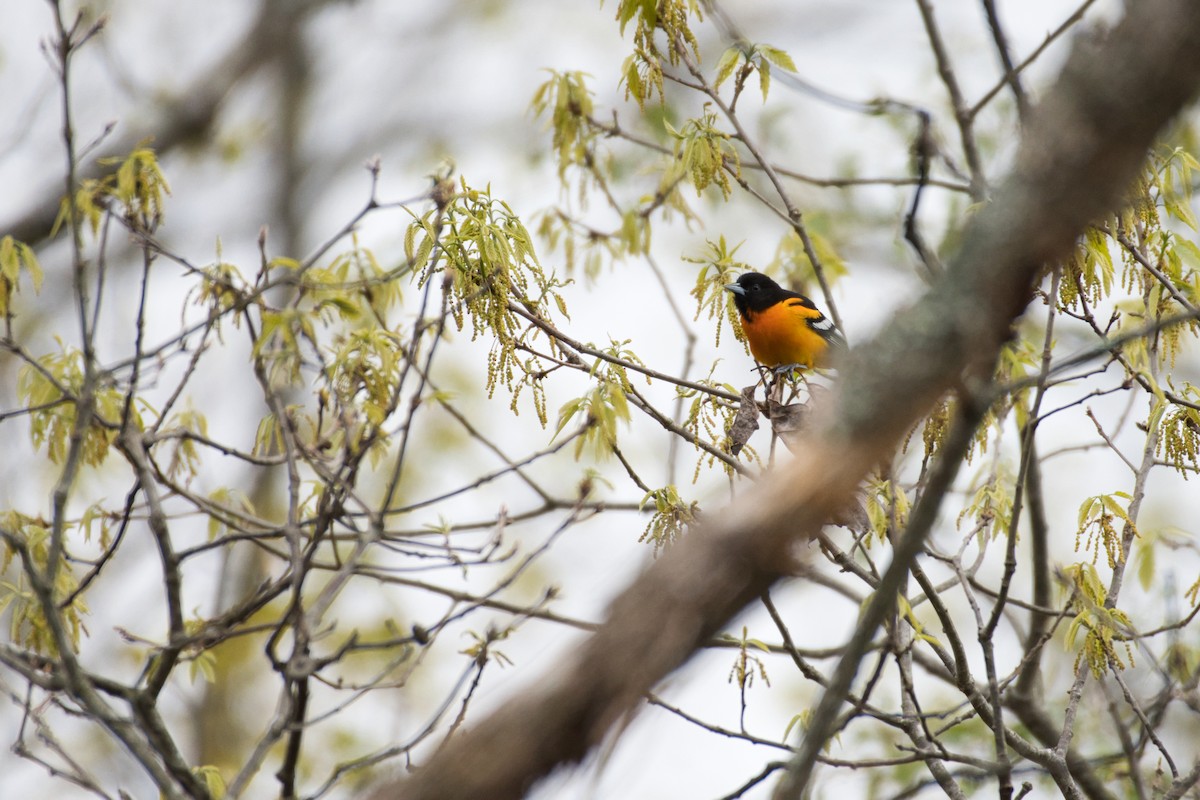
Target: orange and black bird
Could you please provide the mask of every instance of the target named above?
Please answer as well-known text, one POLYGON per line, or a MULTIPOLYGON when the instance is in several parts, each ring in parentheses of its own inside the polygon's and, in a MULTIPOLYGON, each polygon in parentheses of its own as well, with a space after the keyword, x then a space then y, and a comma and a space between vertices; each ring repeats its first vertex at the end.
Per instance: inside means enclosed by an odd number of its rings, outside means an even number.
POLYGON ((845 341, 831 320, 826 317, 808 297, 783 288, 768 276, 755 272, 747 272, 734 282, 723 287, 732 293, 751 352, 756 361, 766 367, 775 368, 796 366, 808 368, 828 366, 832 353, 845 348, 845 341))

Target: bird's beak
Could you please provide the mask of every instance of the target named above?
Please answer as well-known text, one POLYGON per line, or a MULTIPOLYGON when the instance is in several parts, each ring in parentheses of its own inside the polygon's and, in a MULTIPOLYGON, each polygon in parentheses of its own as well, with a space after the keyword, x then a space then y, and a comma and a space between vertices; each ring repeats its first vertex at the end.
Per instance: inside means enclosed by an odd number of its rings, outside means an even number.
POLYGON ((736 283, 732 283, 724 285, 724 289, 729 291, 740 296, 744 296, 745 292, 743 287, 736 283))

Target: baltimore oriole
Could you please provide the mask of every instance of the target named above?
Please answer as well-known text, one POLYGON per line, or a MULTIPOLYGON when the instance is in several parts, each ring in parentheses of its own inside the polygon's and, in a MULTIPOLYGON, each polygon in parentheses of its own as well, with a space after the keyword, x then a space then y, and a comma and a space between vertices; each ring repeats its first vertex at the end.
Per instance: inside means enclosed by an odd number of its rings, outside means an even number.
POLYGON ((845 341, 834 325, 809 298, 783 288, 766 275, 749 271, 724 288, 732 293, 751 352, 757 362, 767 367, 775 368, 796 365, 808 368, 828 366, 831 350, 845 348, 845 341))

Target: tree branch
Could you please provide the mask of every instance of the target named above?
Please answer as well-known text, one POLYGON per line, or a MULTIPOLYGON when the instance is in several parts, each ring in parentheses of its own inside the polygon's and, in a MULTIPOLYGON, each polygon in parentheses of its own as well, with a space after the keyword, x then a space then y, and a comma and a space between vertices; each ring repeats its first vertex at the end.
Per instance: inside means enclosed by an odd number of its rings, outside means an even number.
POLYGON ((964 231, 961 248, 944 275, 917 304, 895 316, 872 342, 848 355, 837 390, 817 411, 792 463, 770 474, 736 503, 658 559, 614 601, 605 624, 556 668, 555 673, 448 743, 406 781, 381 786, 373 798, 516 798, 557 765, 578 761, 609 734, 655 684, 685 661, 706 638, 779 579, 795 571, 794 545, 813 535, 849 499, 862 478, 899 443, 914 422, 949 388, 987 373, 1014 318, 1022 312, 1042 266, 1068 254, 1085 225, 1116 206, 1139 169, 1156 132, 1193 96, 1200 74, 1200 6, 1164 0, 1142 0, 1103 42, 1080 40, 1058 82, 1031 116, 1012 172, 991 203, 972 218, 964 231))

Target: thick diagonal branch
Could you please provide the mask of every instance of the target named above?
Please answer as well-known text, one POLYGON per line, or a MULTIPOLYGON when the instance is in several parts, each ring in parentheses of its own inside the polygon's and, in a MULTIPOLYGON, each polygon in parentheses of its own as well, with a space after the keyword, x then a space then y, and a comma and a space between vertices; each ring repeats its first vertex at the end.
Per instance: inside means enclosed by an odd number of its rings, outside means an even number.
POLYGON ((1012 171, 993 199, 965 228, 962 247, 939 282, 914 306, 896 315, 875 339, 848 357, 837 392, 817 413, 794 462, 771 475, 638 576, 612 606, 606 623, 552 674, 452 741, 408 779, 379 788, 376 798, 516 798, 559 764, 578 761, 639 703, 647 691, 685 661, 698 646, 774 582, 794 570, 793 548, 820 529, 878 460, 889 456, 907 430, 950 388, 985 372, 1027 301, 1041 267, 1067 254, 1086 224, 1119 206, 1158 130, 1191 99, 1200 76, 1200 4, 1163 0, 1142 0, 1105 38, 1080 41, 1057 83, 1030 116, 1012 171))

